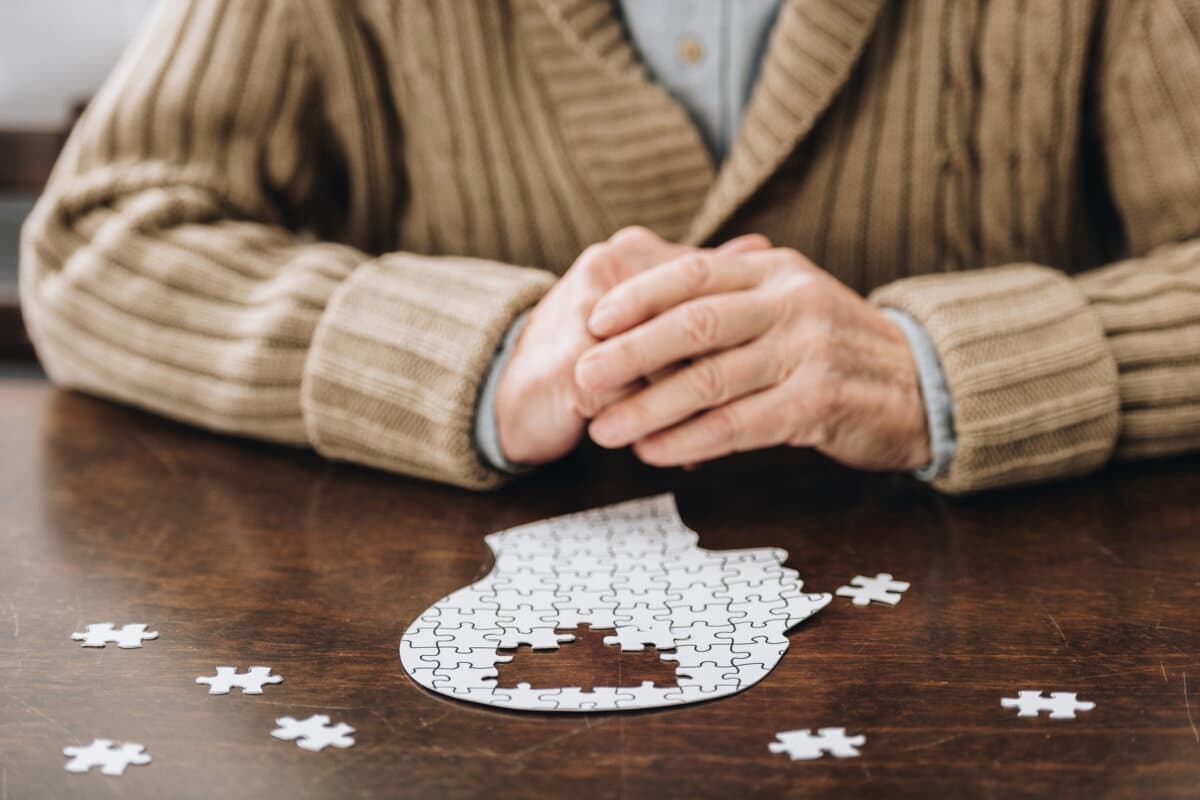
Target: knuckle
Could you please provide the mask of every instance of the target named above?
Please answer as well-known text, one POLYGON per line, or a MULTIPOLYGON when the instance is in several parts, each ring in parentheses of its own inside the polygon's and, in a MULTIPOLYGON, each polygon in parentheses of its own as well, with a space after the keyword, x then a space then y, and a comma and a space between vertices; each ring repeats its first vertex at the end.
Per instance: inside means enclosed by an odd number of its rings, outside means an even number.
POLYGON ((711 304, 703 302, 697 302, 685 305, 681 311, 681 319, 680 323, 685 334, 691 342, 702 350, 706 350, 715 346, 719 338, 719 316, 711 304))
POLYGON ((715 359, 707 358, 696 361, 688 370, 688 374, 694 393, 705 405, 710 406, 718 405, 724 401, 726 393, 726 382, 721 369, 715 359))
POLYGON ((781 292, 781 298, 787 311, 794 315, 810 316, 819 309, 820 302, 814 281, 810 279, 801 279, 799 280, 789 280, 781 292))
POLYGON ((772 255, 774 256, 778 265, 789 270, 795 270, 808 271, 815 269, 815 265, 805 256, 793 248, 777 247, 771 250, 772 255))
POLYGON ((693 290, 699 290, 704 288, 710 280, 712 269, 710 258, 706 254, 694 253, 681 257, 677 262, 677 272, 681 281, 686 288, 693 290))
POLYGON ((607 281, 614 272, 616 264, 616 257, 611 246, 605 243, 589 245, 576 261, 576 266, 584 278, 591 280, 607 281))
POLYGON ((644 226, 635 225, 624 227, 611 236, 609 241, 615 245, 639 247, 648 245, 659 241, 659 237, 648 228, 644 226))

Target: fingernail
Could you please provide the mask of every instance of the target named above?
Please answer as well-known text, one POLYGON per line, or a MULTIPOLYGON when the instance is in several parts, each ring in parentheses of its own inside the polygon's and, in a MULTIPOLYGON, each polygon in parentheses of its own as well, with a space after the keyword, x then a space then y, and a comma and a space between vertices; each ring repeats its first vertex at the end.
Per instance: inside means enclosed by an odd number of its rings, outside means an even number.
POLYGON ((613 306, 600 303, 593 311, 589 318, 588 325, 591 332, 597 336, 603 336, 609 331, 615 322, 616 318, 616 310, 613 306))

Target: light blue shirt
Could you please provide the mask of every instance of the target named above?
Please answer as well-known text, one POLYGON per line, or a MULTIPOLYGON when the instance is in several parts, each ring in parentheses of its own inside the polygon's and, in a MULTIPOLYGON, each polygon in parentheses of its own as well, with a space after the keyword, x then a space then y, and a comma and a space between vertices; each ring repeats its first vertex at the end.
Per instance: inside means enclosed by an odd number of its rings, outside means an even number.
POLYGON ((739 128, 743 111, 754 87, 770 33, 781 5, 779 0, 621 0, 619 4, 631 39, 650 77, 664 87, 689 113, 717 163, 723 160, 739 128))
MULTIPOLYGON (((690 114, 717 164, 723 160, 736 136, 745 107, 751 95, 781 0, 618 0, 630 37, 652 79, 661 85, 690 114)), ((930 436, 931 462, 913 474, 925 481, 946 473, 954 456, 956 442, 953 424, 953 407, 936 350, 925 329, 911 316, 892 308, 884 311, 903 331, 914 356, 930 436)), ((475 443, 484 460, 496 468, 515 473, 525 468, 507 461, 500 446, 494 407, 498 380, 526 317, 522 315, 512 324, 496 354, 481 387, 474 429, 475 443)))

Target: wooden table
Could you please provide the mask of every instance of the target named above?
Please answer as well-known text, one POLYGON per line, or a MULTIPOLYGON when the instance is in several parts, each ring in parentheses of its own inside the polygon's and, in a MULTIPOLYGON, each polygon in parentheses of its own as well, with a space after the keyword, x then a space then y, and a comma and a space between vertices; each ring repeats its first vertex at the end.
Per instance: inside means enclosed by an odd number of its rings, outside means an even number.
MULTIPOLYGON (((1200 459, 1117 466, 1086 480, 959 500, 941 497, 903 477, 857 474, 801 453, 775 452, 711 465, 696 473, 650 471, 623 455, 588 451, 499 493, 475 494, 324 461, 310 454, 210 435, 31 381, 0 383, 0 797, 588 797, 636 798, 1035 796, 1198 797, 1200 775, 1200 459), (669 710, 562 716, 496 711, 432 695, 406 678, 396 653, 401 632, 429 603, 487 573, 483 534, 539 518, 663 491, 676 491, 683 517, 709 548, 781 545, 812 590, 832 590, 857 573, 891 572, 914 585, 899 606, 858 608, 841 598, 793 632, 788 655, 760 685, 732 698, 669 710), (795 762, 767 750, 777 731, 840 725, 868 737, 860 759, 795 762), (143 742, 154 761, 118 777, 67 774, 60 748, 96 737, 143 742), (325 713, 358 729, 355 748, 311 753, 268 736, 276 716, 325 713), (219 664, 269 664, 286 679, 260 697, 210 696, 193 680, 219 664), (999 699, 1028 688, 1078 692, 1098 707, 1074 720, 1018 719, 999 699), (68 637, 90 622, 149 622, 161 637, 140 650, 84 649, 68 637)), ((658 667, 612 648, 585 643, 523 660, 523 678, 537 681, 558 669, 598 682, 624 657, 628 673, 658 667)))

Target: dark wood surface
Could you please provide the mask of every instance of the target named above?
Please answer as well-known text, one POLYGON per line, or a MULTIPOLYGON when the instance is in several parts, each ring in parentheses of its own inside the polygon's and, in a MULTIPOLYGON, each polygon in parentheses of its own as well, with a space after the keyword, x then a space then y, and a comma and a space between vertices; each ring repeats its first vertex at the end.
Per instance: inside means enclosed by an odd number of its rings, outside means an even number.
MULTIPOLYGON (((713 464, 695 473, 651 471, 622 455, 588 451, 501 492, 479 495, 324 461, 310 454, 210 435, 34 382, 7 382, 0 392, 0 797, 579 797, 1198 797, 1200 782, 1200 459, 1119 465, 1085 480, 958 500, 941 497, 903 477, 856 474, 805 454, 778 452, 713 464), (683 517, 709 549, 780 545, 811 590, 832 590, 856 574, 889 571, 914 585, 899 606, 858 608, 841 598, 792 633, 790 651, 762 684, 729 699, 660 711, 560 716, 494 711, 432 695, 405 677, 396 652, 403 628, 435 600, 488 571, 484 534, 515 524, 661 491, 676 491, 683 517), (778 730, 841 725, 868 737, 860 759, 793 762, 766 749, 778 730), (96 737, 142 742, 154 760, 117 778, 66 774, 60 748, 96 737), (326 713, 357 728, 356 747, 313 754, 268 736, 275 717, 326 713), (1078 692, 1098 707, 1075 720, 1021 719, 1000 707, 1000 699, 1026 687, 1078 692), (286 679, 261 697, 209 696, 193 680, 222 664, 269 664, 286 679), (140 650, 84 649, 67 637, 89 622, 149 622, 162 636, 140 650)), ((520 659, 526 677, 562 670, 602 681, 620 652, 593 642, 520 659)))

